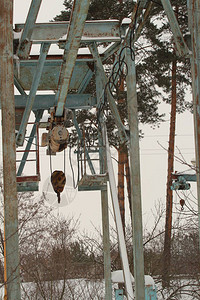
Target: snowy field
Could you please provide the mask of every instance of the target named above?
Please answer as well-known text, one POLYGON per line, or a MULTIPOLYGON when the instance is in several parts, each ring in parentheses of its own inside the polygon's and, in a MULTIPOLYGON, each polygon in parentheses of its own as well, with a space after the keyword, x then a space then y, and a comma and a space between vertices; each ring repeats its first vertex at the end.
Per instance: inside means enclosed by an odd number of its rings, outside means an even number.
MULTIPOLYGON (((76 280, 57 281, 47 282, 41 282, 36 285, 35 283, 23 283, 21 289, 22 295, 21 300, 41 300, 43 299, 48 300, 62 300, 60 299, 69 300, 83 300, 87 299, 96 300, 104 300, 104 282, 99 280, 94 281, 83 279, 78 279, 76 280), (65 290, 63 289, 65 286, 65 290)), ((177 280, 174 283, 174 287, 167 292, 163 292, 161 289, 160 284, 157 284, 157 300, 191 300, 200 299, 200 287, 198 283, 193 280, 183 280, 177 280)), ((4 291, 1 287, 0 294, 0 300, 3 299, 4 291)), ((114 298, 114 289, 117 288, 117 285, 113 285, 113 300, 114 298)), ((126 297, 123 298, 126 299, 126 297)))

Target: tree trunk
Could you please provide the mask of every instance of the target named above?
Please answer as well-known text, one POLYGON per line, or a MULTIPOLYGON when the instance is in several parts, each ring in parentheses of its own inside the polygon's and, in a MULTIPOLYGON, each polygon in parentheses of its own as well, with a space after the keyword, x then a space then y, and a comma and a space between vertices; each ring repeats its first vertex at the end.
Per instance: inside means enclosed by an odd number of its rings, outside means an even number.
POLYGON ((126 180, 127 187, 128 199, 130 211, 130 216, 132 216, 131 198, 131 189, 130 174, 129 160, 128 155, 128 149, 127 147, 123 147, 125 148, 124 153, 125 168, 126 180))
POLYGON ((125 234, 125 211, 124 194, 124 151, 123 146, 120 145, 118 151, 118 198, 120 210, 122 221, 123 229, 125 234))
POLYGON ((174 155, 175 133, 176 111, 176 75, 177 63, 175 59, 172 64, 172 98, 171 107, 170 130, 169 138, 168 155, 168 166, 167 185, 166 206, 166 210, 165 233, 164 245, 163 260, 162 283, 163 288, 164 287, 168 287, 170 283, 170 272, 171 250, 171 242, 172 220, 172 211, 173 193, 171 189, 172 181, 172 174, 174 166, 174 155))
MULTIPOLYGON (((124 152, 124 144, 119 144, 118 153, 118 199, 119 203, 122 222, 124 232, 125 234, 125 205, 124 186, 124 176, 125 162, 124 157, 125 159, 124 152)), ((124 105, 123 104, 125 100, 123 96, 124 88, 124 81, 123 76, 121 79, 120 77, 119 96, 118 102, 119 108, 119 112, 121 119, 122 123, 124 123, 124 119, 122 110, 120 109, 120 105, 124 105)))

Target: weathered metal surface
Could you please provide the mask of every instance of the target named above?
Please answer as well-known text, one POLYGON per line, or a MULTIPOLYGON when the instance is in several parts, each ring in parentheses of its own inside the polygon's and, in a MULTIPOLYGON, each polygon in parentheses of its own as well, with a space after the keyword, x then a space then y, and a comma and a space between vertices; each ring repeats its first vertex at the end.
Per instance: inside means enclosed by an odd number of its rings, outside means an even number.
POLYGON ((90 175, 84 174, 84 175, 78 183, 78 190, 81 191, 98 190, 107 190, 107 182, 108 178, 106 174, 94 175, 90 175))
POLYGON ((15 118, 14 95, 14 85, 13 62, 13 34, 12 29, 13 19, 13 1, 7 0, 0 0, 0 78, 0 97, 2 105, 2 136, 3 158, 3 167, 4 213, 4 234, 5 238, 4 245, 4 262, 5 268, 4 277, 6 290, 4 300, 21 300, 20 289, 20 270, 19 249, 18 226, 18 204, 16 178, 16 161, 15 134, 15 118))
POLYGON ((199 15, 200 7, 200 0, 188 0, 188 7, 189 27, 191 35, 192 49, 192 54, 190 58, 191 62, 192 80, 193 102, 194 126, 195 145, 196 167, 197 190, 198 206, 199 231, 199 249, 200 247, 200 171, 199 173, 200 167, 200 13, 199 15))
POLYGON ((39 191, 39 183, 37 182, 20 182, 22 183, 17 183, 17 191, 20 192, 30 192, 39 191))
POLYGON ((81 37, 83 33, 84 26, 86 19, 90 2, 89 0, 76 0, 73 7, 71 19, 67 35, 67 39, 63 56, 63 62, 60 75, 58 87, 57 99, 58 99, 57 103, 56 116, 62 116, 64 108, 69 88, 71 79, 75 64, 79 47, 80 45, 81 37))
POLYGON ((123 300, 124 298, 124 294, 123 289, 116 289, 115 292, 115 300, 123 300))
MULTIPOLYGON (((66 104, 65 102, 65 107, 71 109, 88 109, 96 106, 97 102, 96 97, 94 97, 90 94, 68 94, 66 104)), ((47 95, 37 95, 36 94, 34 103, 31 110, 35 111, 41 109, 45 110, 55 105, 55 95, 51 94, 47 95)), ((15 95, 15 107, 18 108, 24 108, 26 105, 28 100, 28 96, 15 95)))
POLYGON ((156 287, 150 286, 145 286, 145 300, 157 300, 157 296, 156 287))
POLYGON ((19 130, 19 129, 23 115, 24 111, 25 108, 23 107, 16 107, 15 105, 15 129, 18 130, 19 130))
POLYGON ((38 182, 40 179, 39 175, 34 175, 36 176, 18 176, 17 179, 17 183, 26 182, 38 182))
POLYGON ((188 190, 190 189, 190 185, 183 176, 179 176, 177 180, 173 181, 171 186, 171 190, 188 190))
POLYGON ((17 88, 21 95, 26 95, 26 92, 24 90, 16 77, 15 75, 14 77, 14 83, 16 88, 17 88))
POLYGON ((171 29, 173 33, 173 37, 178 51, 180 56, 185 56, 189 54, 189 50, 186 44, 181 31, 176 17, 173 9, 171 5, 170 0, 161 0, 163 6, 168 18, 171 29))
POLYGON ((133 237, 133 247, 134 267, 135 289, 135 300, 145 299, 144 278, 144 268, 143 245, 142 213, 141 194, 140 169, 139 139, 138 120, 138 105, 137 101, 136 80, 135 62, 132 60, 130 51, 128 48, 126 51, 126 62, 128 66, 128 74, 126 80, 127 86, 127 90, 128 120, 130 131, 130 150, 129 148, 130 156, 131 184, 131 188, 132 192, 131 194, 132 208, 132 215, 133 237))
MULTIPOLYGON (((31 149, 32 143, 34 139, 36 132, 37 123, 39 123, 40 119, 41 119, 43 114, 43 110, 39 110, 36 115, 35 122, 33 125, 28 142, 26 146, 25 151, 22 157, 22 159, 17 172, 17 176, 21 176, 22 173, 27 159, 28 158, 29 150, 31 149)), ((39 173, 38 167, 39 168, 38 164, 36 169, 39 173)), ((37 162, 39 163, 39 158, 37 158, 37 162)), ((38 144, 39 146, 39 143, 38 144)), ((39 149, 38 150, 39 152, 39 149)))
POLYGON ((173 173, 172 175, 172 179, 177 179, 181 176, 185 178, 186 181, 196 182, 197 181, 197 177, 196 174, 179 173, 173 173))
POLYGON ((35 22, 39 11, 42 0, 32 0, 29 11, 27 17, 26 22, 24 26, 21 38, 19 43, 19 47, 17 53, 17 55, 21 58, 28 58, 29 53, 31 48, 31 38, 35 22))
MULTIPOLYGON (((119 20, 101 20, 95 21, 86 21, 84 27, 82 36, 82 40, 85 42, 91 41, 92 38, 95 38, 96 41, 102 41, 102 39, 108 41, 113 41, 120 38, 120 25, 119 20)), ((30 40, 35 42, 48 41, 56 42, 64 36, 65 36, 68 31, 69 27, 69 22, 51 22, 49 23, 37 23, 34 25, 32 34, 30 40)), ((15 31, 20 31, 24 28, 24 24, 15 24, 15 31)), ((123 25, 124 29, 128 25, 123 25)))
MULTIPOLYGON (((108 194, 107 187, 105 191, 101 191, 101 198, 102 220, 103 242, 104 265, 104 269, 105 291, 105 300, 109 300, 112 299, 112 292, 111 271, 111 264, 110 245, 110 241, 109 220, 109 211, 108 198, 108 194)), ((103 146, 103 140, 101 132, 98 133, 99 145, 99 160, 100 172, 101 174, 105 173, 107 168, 106 165, 106 152, 104 147, 103 146)), ((103 88, 103 84, 101 79, 101 75, 97 67, 96 70, 96 93, 99 104, 103 88)), ((99 118, 100 116, 100 121, 102 121, 102 116, 103 112, 101 112, 99 118)))
POLYGON ((28 96, 28 99, 20 126, 19 131, 16 138, 16 144, 19 145, 23 145, 26 128, 32 108, 37 90, 39 85, 40 79, 42 74, 43 68, 45 61, 50 45, 51 44, 45 43, 41 45, 41 50, 40 55, 33 79, 30 92, 28 96))
POLYGON ((101 191, 101 199, 102 219, 102 223, 103 239, 103 243, 104 263, 104 270, 105 290, 105 300, 109 300, 112 299, 112 291, 111 272, 111 266, 110 247, 110 243, 109 224, 109 210, 108 199, 108 195, 107 188, 105 191, 101 191))
MULTIPOLYGON (((46 60, 38 87, 38 90, 56 90, 58 86, 59 77, 62 61, 63 60, 46 60)), ((36 72, 37 66, 37 61, 28 60, 26 61, 20 61, 20 78, 18 78, 18 82, 21 84, 22 88, 26 90, 30 90, 32 85, 33 79, 36 72)), ((77 61, 73 72, 69 87, 69 89, 74 90, 78 90, 82 83, 87 73, 90 69, 87 63, 82 61, 77 61)), ((16 65, 14 71, 17 78, 17 70, 16 65)))
POLYGON ((112 55, 118 51, 121 45, 121 43, 117 42, 116 43, 112 43, 105 51, 102 55, 102 62, 106 61, 106 59, 107 59, 112 55))
MULTIPOLYGON (((125 240, 121 217, 120 212, 119 205, 118 201, 117 188, 115 180, 115 176, 113 167, 109 144, 105 124, 102 124, 103 140, 105 141, 106 153, 107 166, 109 181, 111 195, 114 214, 116 227, 117 231, 120 254, 121 258, 125 284, 126 292, 127 299, 130 300, 134 299, 133 289, 131 279, 131 275, 129 267, 128 257, 127 253, 125 240)), ((145 299, 144 298, 140 297, 142 298, 137 298, 140 299, 145 299)))

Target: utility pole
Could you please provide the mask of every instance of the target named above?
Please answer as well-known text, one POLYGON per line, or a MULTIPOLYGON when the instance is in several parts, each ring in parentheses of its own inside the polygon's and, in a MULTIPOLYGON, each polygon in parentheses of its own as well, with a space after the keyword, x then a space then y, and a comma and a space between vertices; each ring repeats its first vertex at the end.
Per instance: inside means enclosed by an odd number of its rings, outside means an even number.
POLYGON ((126 49, 126 63, 128 67, 128 73, 126 78, 127 86, 127 96, 128 114, 128 118, 130 133, 130 159, 131 181, 132 222, 133 230, 133 245, 134 267, 135 291, 135 300, 145 300, 144 275, 144 268, 143 245, 142 215, 141 198, 140 168, 139 145, 138 115, 137 91, 136 90, 136 78, 135 63, 132 59, 130 49, 126 49))
POLYGON ((191 39, 192 53, 190 57, 191 62, 192 80, 193 100, 194 122, 195 149, 196 161, 196 169, 197 187, 198 207, 199 229, 199 250, 200 248, 200 0, 188 0, 188 14, 189 28, 191 35, 191 39))
POLYGON ((17 196, 16 173, 16 157, 15 134, 15 115, 14 92, 13 52, 13 0, 0 0, 0 60, 0 95, 2 114, 2 130, 3 152, 3 181, 4 203, 4 226, 5 230, 4 234, 5 238, 5 247, 4 251, 5 261, 5 277, 6 291, 4 299, 7 300, 21 300, 20 289, 19 255, 18 226, 18 203, 17 196))
MULTIPOLYGON (((109 214, 108 195, 108 191, 106 187, 106 190, 101 190, 101 200, 102 218, 102 222, 103 242, 104 264, 104 269, 105 291, 105 300, 109 300, 112 299, 112 291, 111 270, 111 265, 110 244, 110 239, 109 218, 109 214)), ((103 174, 106 172, 106 155, 105 148, 103 148, 103 141, 102 136, 99 132, 99 147, 100 169, 100 173, 103 174)), ((100 100, 103 88, 103 84, 101 79, 101 75, 97 66, 96 67, 96 90, 98 101, 99 102, 100 100)), ((100 120, 98 121, 102 122, 102 115, 100 115, 100 120)))

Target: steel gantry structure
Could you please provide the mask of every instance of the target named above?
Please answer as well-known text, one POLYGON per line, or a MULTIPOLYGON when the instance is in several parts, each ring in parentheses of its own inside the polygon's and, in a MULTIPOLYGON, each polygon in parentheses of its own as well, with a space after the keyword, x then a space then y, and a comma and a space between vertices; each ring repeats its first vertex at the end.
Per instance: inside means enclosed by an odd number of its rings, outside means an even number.
MULTIPOLYGON (((106 94, 109 106, 118 128, 120 140, 128 145, 130 156, 131 175, 133 239, 135 290, 135 297, 133 292, 117 196, 116 187, 108 142, 107 134, 102 113, 99 114, 99 121, 101 125, 102 133, 99 138, 99 146, 100 174, 97 174, 88 150, 86 148, 86 157, 91 175, 85 176, 83 180, 86 189, 101 189, 102 215, 104 251, 105 300, 112 299, 108 209, 107 178, 109 181, 118 235, 124 275, 127 299, 143 300, 145 296, 144 289, 144 265, 143 256, 142 223, 138 121, 135 64, 133 57, 134 44, 140 35, 153 5, 151 1, 143 0, 137 1, 133 12, 130 21, 121 23, 117 20, 86 21, 90 0, 75 0, 69 22, 35 23, 42 0, 32 0, 25 24, 15 24, 14 29, 12 20, 13 4, 11 0, 0 0, 1 7, 0 14, 0 95, 2 115, 3 155, 5 234, 5 267, 6 299, 13 300, 20 300, 20 296, 17 199, 17 190, 38 190, 38 181, 40 180, 38 147, 36 147, 36 174, 31 176, 24 176, 23 171, 32 150, 31 146, 37 132, 44 110, 51 110, 52 124, 51 130, 63 122, 66 108, 72 110, 72 119, 80 140, 83 136, 76 118, 76 110, 95 108, 99 110, 106 94), (126 80, 127 90, 128 118, 131 137, 127 137, 126 131, 120 117, 115 101, 112 95, 112 87, 105 90, 108 80, 103 64, 113 54, 117 56, 124 50, 125 63, 128 68, 126 80), (86 89, 94 75, 96 82, 96 95, 85 93, 86 89), (63 54, 50 54, 49 50, 52 44, 56 44, 63 50, 63 54), (22 158, 18 162, 16 171, 16 144, 18 152, 22 151, 22 158), (39 54, 32 54, 31 50, 34 45, 39 45, 40 49, 39 54), (125 47, 133 29, 135 33, 132 37, 131 46, 125 47), (107 43, 107 47, 101 52, 98 46, 102 43, 107 43), (29 124, 31 111, 35 116, 35 121, 29 124), (32 126, 28 138, 26 134, 28 125, 32 126), (14 84, 20 94, 14 96, 14 84), (80 51, 83 44, 89 51, 80 51), (43 90, 43 95, 37 92, 43 90)), ((169 0, 161 0, 170 24, 177 50, 181 56, 190 56, 192 69, 197 172, 198 199, 200 199, 199 155, 200 143, 199 82, 200 74, 199 60, 200 50, 199 21, 200 1, 188 0, 189 26, 191 34, 192 50, 188 49, 169 0)))

